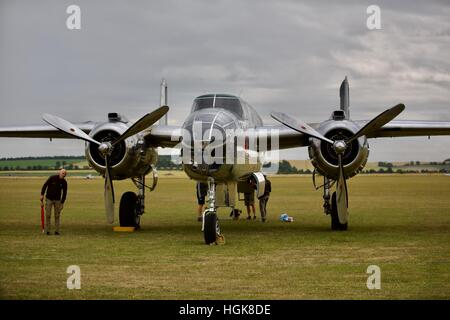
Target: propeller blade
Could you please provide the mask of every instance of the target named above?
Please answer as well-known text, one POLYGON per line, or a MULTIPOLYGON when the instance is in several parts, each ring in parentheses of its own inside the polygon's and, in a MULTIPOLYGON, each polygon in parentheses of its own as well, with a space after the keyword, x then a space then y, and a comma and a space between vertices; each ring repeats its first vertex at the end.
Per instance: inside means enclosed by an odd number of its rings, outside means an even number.
POLYGON ((325 137, 307 124, 293 117, 288 115, 281 112, 272 112, 271 115, 274 119, 288 127, 296 131, 313 137, 326 142, 333 144, 333 141, 325 137))
POLYGON ((348 144, 361 136, 366 135, 372 131, 377 130, 392 120, 402 112, 405 108, 405 104, 399 104, 383 112, 370 121, 346 142, 348 144))
POLYGON ((71 123, 59 117, 52 115, 48 114, 44 114, 43 116, 43 120, 54 127, 68 134, 78 138, 95 144, 100 145, 100 143, 93 139, 88 135, 80 129, 71 123))
POLYGON ((149 127, 156 122, 166 114, 169 110, 169 106, 163 106, 147 114, 141 118, 137 121, 124 132, 117 140, 113 142, 112 146, 117 144, 131 136, 136 134, 144 130, 149 127))
POLYGON ((105 156, 105 162, 106 166, 105 175, 104 196, 104 197, 106 216, 108 223, 112 224, 114 221, 114 201, 115 203, 114 194, 113 184, 112 182, 110 172, 109 161, 108 156, 105 156))
POLYGON ((348 194, 345 176, 344 177, 344 172, 342 160, 342 154, 338 154, 339 166, 339 176, 337 184, 336 193, 336 197, 338 216, 339 220, 341 224, 346 224, 348 220, 348 194))

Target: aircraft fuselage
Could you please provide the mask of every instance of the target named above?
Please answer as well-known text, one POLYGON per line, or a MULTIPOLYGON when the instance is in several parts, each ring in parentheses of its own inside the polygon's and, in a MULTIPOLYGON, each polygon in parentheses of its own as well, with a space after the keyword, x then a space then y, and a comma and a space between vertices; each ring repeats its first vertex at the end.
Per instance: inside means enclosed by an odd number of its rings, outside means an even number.
POLYGON ((248 175, 261 169, 261 163, 255 151, 249 150, 247 142, 243 136, 241 140, 234 134, 262 125, 262 120, 253 108, 244 101, 236 96, 220 94, 211 94, 198 97, 194 101, 191 113, 182 126, 183 130, 183 169, 189 177, 198 181, 206 181, 210 176, 219 182, 236 181, 245 179, 248 175))

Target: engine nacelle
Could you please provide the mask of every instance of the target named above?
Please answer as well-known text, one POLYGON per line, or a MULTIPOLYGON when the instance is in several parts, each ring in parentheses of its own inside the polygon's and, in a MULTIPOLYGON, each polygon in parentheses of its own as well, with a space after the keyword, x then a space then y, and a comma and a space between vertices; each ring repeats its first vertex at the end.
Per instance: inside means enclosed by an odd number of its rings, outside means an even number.
MULTIPOLYGON (((338 157, 332 146, 329 143, 323 142, 315 138, 310 138, 310 144, 308 148, 309 156, 313 165, 320 174, 334 180, 338 180, 339 172, 338 157)), ((369 152, 369 146, 366 137, 362 136, 352 141, 347 147, 343 155, 343 159, 344 173, 346 178, 352 177, 361 171, 367 163, 369 152)), ((329 120, 322 123, 316 129, 326 137, 332 140, 346 140, 354 135, 360 129, 355 123, 349 120, 343 120, 337 121, 333 120, 329 120)))
MULTIPOLYGON (((156 150, 147 146, 141 134, 137 134, 126 139, 115 146, 109 158, 111 169, 111 173, 112 179, 119 180, 148 174, 152 170, 151 165, 156 164, 158 157, 156 150)), ((98 142, 113 141, 127 130, 129 126, 123 122, 118 121, 116 122, 107 122, 99 125, 90 132, 90 136, 98 142)), ((98 172, 104 176, 105 171, 105 160, 97 145, 92 143, 86 142, 85 147, 85 155, 90 165, 98 172)))

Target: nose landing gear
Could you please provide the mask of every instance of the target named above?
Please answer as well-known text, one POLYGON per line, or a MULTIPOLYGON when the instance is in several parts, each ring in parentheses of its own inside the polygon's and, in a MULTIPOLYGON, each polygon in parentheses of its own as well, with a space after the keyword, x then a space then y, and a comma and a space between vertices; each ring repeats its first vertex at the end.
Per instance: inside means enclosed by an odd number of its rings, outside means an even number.
POLYGON ((203 219, 202 230, 204 234, 204 239, 206 244, 214 244, 212 243, 220 244, 224 243, 224 236, 221 234, 219 220, 217 216, 216 198, 215 189, 216 185, 215 184, 214 178, 210 177, 208 179, 208 207, 203 213, 203 219))

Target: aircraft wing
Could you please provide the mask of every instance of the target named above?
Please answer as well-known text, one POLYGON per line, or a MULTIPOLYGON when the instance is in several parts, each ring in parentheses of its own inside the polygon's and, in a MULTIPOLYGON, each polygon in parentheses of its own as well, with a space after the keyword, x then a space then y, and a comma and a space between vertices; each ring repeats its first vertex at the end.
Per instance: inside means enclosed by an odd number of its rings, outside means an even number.
MULTIPOLYGON (((274 149, 282 149, 308 146, 308 141, 309 137, 301 133, 295 131, 282 125, 272 125, 268 126, 264 126, 248 129, 242 132, 244 136, 254 140, 260 150, 261 142, 265 138, 267 149, 264 150, 271 150, 273 145, 271 139, 271 134, 278 135, 279 141, 278 146, 274 149)), ((180 126, 158 125, 144 131, 145 139, 151 146, 173 148, 182 140, 182 132, 180 126)), ((312 124, 310 125, 314 126, 317 124, 312 124)))
MULTIPOLYGON (((368 138, 391 137, 423 136, 450 135, 450 121, 431 121, 409 120, 393 120, 379 129, 369 133, 367 136, 368 138)), ((369 121, 356 121, 361 127, 365 125, 369 121)))
MULTIPOLYGON (((244 134, 250 138, 255 138, 258 143, 258 150, 261 150, 261 141, 267 139, 267 150, 271 150, 292 148, 308 146, 309 144, 309 137, 304 134, 291 129, 283 125, 269 125, 265 126, 258 127, 245 131, 244 134), (276 138, 278 135, 278 147, 276 147, 276 142, 272 143, 271 137, 276 138)), ((314 126, 317 124, 312 124, 310 125, 314 126)))
MULTIPOLYGON (((31 138, 61 138, 76 139, 75 137, 67 134, 49 125, 32 125, 28 126, 10 126, 0 127, 0 137, 31 138)), ((95 122, 88 121, 90 122, 86 122, 75 124, 75 125, 87 134, 88 134, 96 124, 95 122)))
MULTIPOLYGON (((367 136, 367 138, 395 137, 424 136, 450 135, 450 121, 431 121, 409 120, 393 120, 379 129, 371 132, 367 136)), ((277 125, 273 126, 265 126, 256 128, 254 132, 258 137, 259 140, 265 131, 272 130, 277 130, 279 133, 279 149, 293 148, 298 147, 308 146, 309 137, 303 134, 293 130, 283 125, 277 125)), ((361 128, 371 120, 355 121, 361 128)), ((319 124, 317 123, 309 123, 308 125, 316 129, 319 124)), ((268 144, 268 150, 270 150, 270 141, 268 144)))
POLYGON ((144 136, 147 143, 154 147, 163 147, 172 148, 176 146, 181 140, 182 136, 181 126, 163 125, 156 125, 152 127, 143 131, 144 136))

